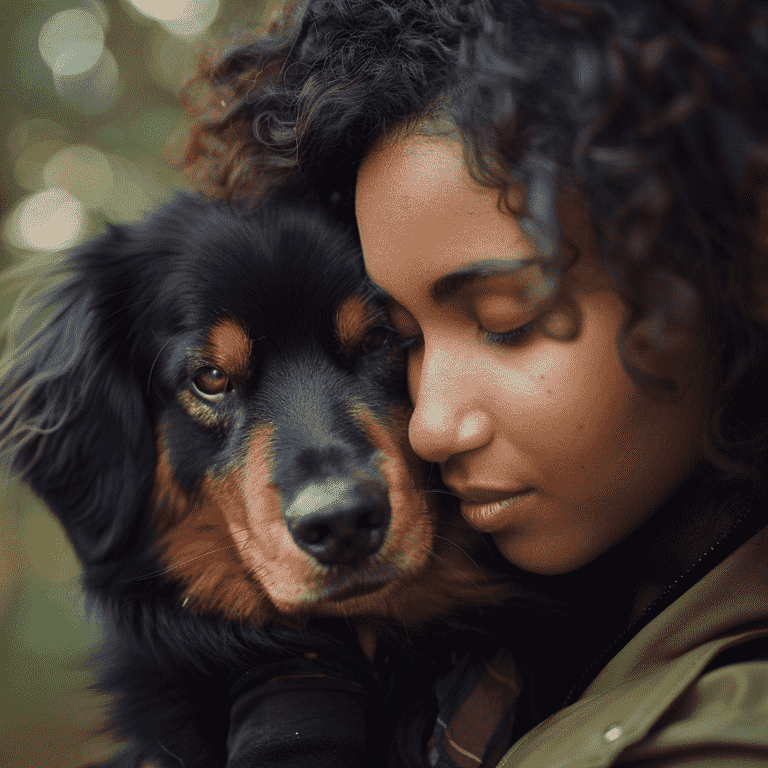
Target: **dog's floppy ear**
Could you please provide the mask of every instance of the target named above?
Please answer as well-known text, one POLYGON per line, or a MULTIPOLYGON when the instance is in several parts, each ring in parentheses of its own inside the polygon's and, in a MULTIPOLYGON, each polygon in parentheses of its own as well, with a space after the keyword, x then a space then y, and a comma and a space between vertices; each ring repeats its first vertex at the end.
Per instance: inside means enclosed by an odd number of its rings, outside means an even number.
MULTIPOLYGON (((149 490, 156 452, 140 383, 132 378, 129 366, 119 364, 120 346, 104 339, 103 322, 86 275, 76 267, 89 259, 70 258, 57 276, 49 277, 47 289, 21 297, 6 325, 7 346, 0 363, 0 449, 10 459, 12 467, 57 515, 84 564, 93 564, 117 557, 121 549, 129 545, 149 490)), ((77 255, 99 256, 99 249, 110 251, 121 248, 122 233, 114 228, 109 233, 83 248, 77 255)))

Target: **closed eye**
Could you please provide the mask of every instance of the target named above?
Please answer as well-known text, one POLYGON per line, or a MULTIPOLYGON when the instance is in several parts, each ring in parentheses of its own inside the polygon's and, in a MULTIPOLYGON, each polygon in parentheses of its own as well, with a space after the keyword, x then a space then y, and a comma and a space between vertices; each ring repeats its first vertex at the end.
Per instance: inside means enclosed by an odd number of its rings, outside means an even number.
POLYGON ((504 346, 520 346, 526 342, 533 333, 536 327, 536 321, 531 321, 517 328, 503 332, 497 332, 483 331, 486 340, 492 344, 504 346))
MULTIPOLYGON (((508 331, 500 332, 482 331, 483 335, 488 342, 495 345, 506 346, 510 347, 521 346, 526 343, 536 330, 536 321, 531 321, 521 326, 508 331)), ((394 328, 389 328, 395 337, 395 343, 398 349, 401 353, 405 353, 423 339, 421 334, 404 337, 399 334, 394 328)))

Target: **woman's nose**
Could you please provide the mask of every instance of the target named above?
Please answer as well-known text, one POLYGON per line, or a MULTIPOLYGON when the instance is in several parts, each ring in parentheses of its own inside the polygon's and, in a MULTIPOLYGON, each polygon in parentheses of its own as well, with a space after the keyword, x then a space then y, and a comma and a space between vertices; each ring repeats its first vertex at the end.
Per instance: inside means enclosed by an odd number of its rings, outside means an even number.
POLYGON ((483 408, 480 388, 482 379, 476 375, 477 366, 470 361, 459 359, 456 354, 446 351, 425 349, 416 359, 409 360, 409 379, 411 396, 414 408, 409 427, 409 438, 414 451, 429 462, 442 463, 454 455, 471 451, 488 443, 492 436, 492 420, 490 414, 483 408))

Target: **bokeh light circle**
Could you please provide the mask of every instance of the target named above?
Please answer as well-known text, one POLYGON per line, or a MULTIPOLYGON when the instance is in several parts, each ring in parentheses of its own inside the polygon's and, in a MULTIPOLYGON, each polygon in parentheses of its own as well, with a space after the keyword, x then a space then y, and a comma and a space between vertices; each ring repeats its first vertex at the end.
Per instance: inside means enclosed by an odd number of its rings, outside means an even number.
POLYGON ((68 189, 52 188, 27 197, 20 202, 6 223, 6 237, 13 245, 28 250, 55 251, 70 247, 78 241, 86 223, 86 216, 83 204, 68 189))
POLYGON ((72 76, 85 73, 97 64, 104 50, 104 32, 102 26, 94 15, 82 9, 68 9, 55 14, 43 25, 38 40, 40 54, 55 76, 72 76))
POLYGON ((38 191, 48 186, 43 178, 43 173, 46 163, 58 152, 67 145, 62 141, 50 140, 37 141, 24 149, 17 157, 13 166, 13 175, 18 184, 29 191, 38 191))
POLYGON ((219 0, 130 0, 131 4, 141 13, 160 22, 172 33, 183 37, 197 35, 205 31, 217 16, 219 11, 219 0))

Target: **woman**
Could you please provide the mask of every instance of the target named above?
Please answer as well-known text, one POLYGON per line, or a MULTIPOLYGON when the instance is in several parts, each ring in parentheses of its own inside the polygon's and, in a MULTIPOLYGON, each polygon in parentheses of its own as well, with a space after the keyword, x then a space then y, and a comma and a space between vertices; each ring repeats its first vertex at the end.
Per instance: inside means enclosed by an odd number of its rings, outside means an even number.
MULTIPOLYGON (((414 736, 424 766, 768 766, 768 548, 765 507, 767 350, 765 187, 768 83, 768 13, 762 3, 594 2, 571 0, 448 2, 441 0, 314 0, 292 20, 276 21, 269 35, 244 43, 198 80, 212 89, 191 141, 186 166, 199 188, 249 203, 278 192, 310 196, 357 221, 369 276, 380 289, 408 357, 408 381, 414 408, 409 434, 416 453, 440 466, 443 481, 472 527, 490 534, 503 557, 568 606, 574 619, 556 632, 533 623, 515 647, 528 682, 515 712, 505 711, 504 749, 477 737, 483 716, 475 701, 445 693, 471 673, 463 667, 435 685, 440 714, 414 736)), ((264 758, 257 743, 261 711, 236 705, 230 764, 247 765, 249 750, 266 765, 324 764, 298 748, 264 758)), ((370 765, 373 757, 325 750, 327 766, 370 765)))

